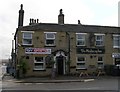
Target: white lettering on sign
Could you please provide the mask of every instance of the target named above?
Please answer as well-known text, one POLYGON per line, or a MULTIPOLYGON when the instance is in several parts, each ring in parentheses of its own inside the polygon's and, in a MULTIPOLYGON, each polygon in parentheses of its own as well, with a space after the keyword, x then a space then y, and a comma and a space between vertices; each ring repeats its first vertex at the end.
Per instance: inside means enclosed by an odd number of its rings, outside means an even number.
POLYGON ((41 48, 25 48, 25 53, 28 54, 51 54, 51 49, 41 48))

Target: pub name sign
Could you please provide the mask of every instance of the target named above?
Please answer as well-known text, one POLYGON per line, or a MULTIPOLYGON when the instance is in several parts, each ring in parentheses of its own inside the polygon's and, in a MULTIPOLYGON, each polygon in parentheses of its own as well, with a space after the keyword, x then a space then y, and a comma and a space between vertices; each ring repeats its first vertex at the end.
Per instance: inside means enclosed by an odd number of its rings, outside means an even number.
POLYGON ((81 47, 77 48, 77 54, 104 54, 105 53, 105 49, 101 48, 79 48, 81 47))

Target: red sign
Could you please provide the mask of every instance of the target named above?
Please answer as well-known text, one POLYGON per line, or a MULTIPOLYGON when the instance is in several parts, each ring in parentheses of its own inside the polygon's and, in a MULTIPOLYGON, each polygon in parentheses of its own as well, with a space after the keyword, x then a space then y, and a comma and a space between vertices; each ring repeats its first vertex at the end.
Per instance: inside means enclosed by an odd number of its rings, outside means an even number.
POLYGON ((25 53, 28 54, 51 54, 51 49, 41 48, 25 48, 25 53))

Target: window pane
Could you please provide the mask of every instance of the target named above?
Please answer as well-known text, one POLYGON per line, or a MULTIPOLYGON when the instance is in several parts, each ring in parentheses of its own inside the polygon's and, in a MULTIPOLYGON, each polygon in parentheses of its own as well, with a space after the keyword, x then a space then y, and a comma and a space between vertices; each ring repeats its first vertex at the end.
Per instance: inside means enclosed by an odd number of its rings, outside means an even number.
POLYGON ((85 39, 85 35, 83 34, 77 34, 77 39, 85 39))
POLYGON ((102 36, 98 36, 97 35, 96 40, 102 40, 102 36))
POLYGON ((54 40, 46 40, 46 44, 49 45, 49 44, 54 45, 54 40))
POLYGON ((28 39, 32 39, 32 33, 23 33, 23 38, 28 39))
POLYGON ((120 45, 120 36, 114 36, 113 39, 113 46, 119 47, 120 45))
POLYGON ((98 68, 104 68, 104 67, 103 63, 98 63, 98 68))
POLYGON ((47 33, 46 35, 46 39, 53 38, 51 39, 55 39, 55 34, 53 33, 47 33))
POLYGON ((29 44, 27 45, 32 44, 32 39, 23 39, 23 44, 29 44))
POLYGON ((25 32, 24 34, 23 32, 23 45, 31 45, 32 43, 32 33, 25 32))
POLYGON ((35 64, 34 68, 41 69, 45 68, 43 67, 43 63, 35 63, 35 64))
POLYGON ((36 62, 43 62, 43 57, 35 57, 36 62))
POLYGON ((103 46, 103 35, 96 35, 96 46, 103 46))
POLYGON ((38 70, 42 70, 46 68, 45 67, 44 62, 45 64, 43 57, 35 57, 34 68, 34 69, 38 70))
POLYGON ((84 46, 85 44, 85 34, 76 34, 77 38, 76 37, 77 45, 78 45, 81 46, 79 45, 84 46))
POLYGON ((78 60, 76 61, 85 61, 85 58, 83 57, 78 57, 78 60))
POLYGON ((96 45, 99 46, 103 46, 103 41, 96 41, 96 45))
POLYGON ((85 68, 85 63, 77 63, 77 68, 79 68, 77 69, 82 68, 80 69, 85 68))
POLYGON ((103 61, 103 57, 98 57, 98 61, 103 61))
POLYGON ((77 43, 77 45, 85 45, 85 41, 84 40, 82 41, 83 40, 78 40, 77 43))

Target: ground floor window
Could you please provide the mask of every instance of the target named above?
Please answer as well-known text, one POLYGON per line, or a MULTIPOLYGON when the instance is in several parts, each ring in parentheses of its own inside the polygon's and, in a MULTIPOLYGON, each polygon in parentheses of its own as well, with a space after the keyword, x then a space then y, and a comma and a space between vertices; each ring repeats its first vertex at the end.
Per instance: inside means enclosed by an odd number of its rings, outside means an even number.
POLYGON ((77 63, 76 68, 79 69, 85 69, 86 68, 85 65, 85 60, 86 62, 85 57, 77 57, 77 61, 76 65, 77 63))
POLYGON ((115 65, 120 65, 120 58, 115 58, 115 65))
POLYGON ((35 57, 34 60, 34 70, 45 70, 45 62, 44 57, 35 57))
POLYGON ((97 65, 98 68, 104 68, 104 61, 102 56, 98 56, 97 65))

